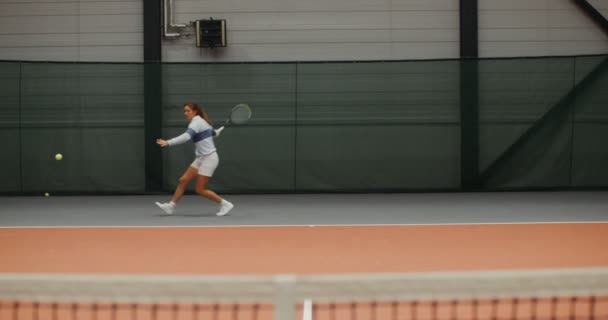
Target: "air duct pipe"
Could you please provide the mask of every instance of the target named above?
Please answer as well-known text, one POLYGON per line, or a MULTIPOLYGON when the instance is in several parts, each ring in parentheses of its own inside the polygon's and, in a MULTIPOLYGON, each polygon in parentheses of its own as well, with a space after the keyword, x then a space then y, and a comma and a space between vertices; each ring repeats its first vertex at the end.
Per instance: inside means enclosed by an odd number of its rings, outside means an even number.
POLYGON ((184 24, 173 24, 173 13, 172 15, 173 8, 173 0, 163 0, 164 8, 164 37, 170 39, 174 39, 180 37, 181 33, 169 32, 174 28, 184 28, 187 26, 184 24))

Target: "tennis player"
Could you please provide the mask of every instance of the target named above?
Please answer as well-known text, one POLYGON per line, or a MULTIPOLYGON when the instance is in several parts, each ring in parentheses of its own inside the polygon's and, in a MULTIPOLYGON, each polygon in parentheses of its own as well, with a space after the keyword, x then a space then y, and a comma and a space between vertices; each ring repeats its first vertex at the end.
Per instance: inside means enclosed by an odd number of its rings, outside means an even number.
POLYGON ((221 216, 227 215, 234 206, 233 204, 222 198, 211 190, 207 189, 207 185, 219 163, 219 158, 216 151, 213 136, 219 136, 223 127, 215 131, 212 126, 213 123, 205 112, 196 103, 185 103, 183 111, 185 116, 190 122, 186 132, 176 137, 169 140, 157 139, 156 143, 162 147, 168 147, 182 144, 191 140, 195 145, 195 154, 196 158, 180 178, 179 183, 169 203, 162 203, 156 202, 156 205, 167 214, 173 214, 175 208, 182 196, 187 185, 197 176, 195 191, 200 195, 218 203, 220 207, 216 215, 221 216))

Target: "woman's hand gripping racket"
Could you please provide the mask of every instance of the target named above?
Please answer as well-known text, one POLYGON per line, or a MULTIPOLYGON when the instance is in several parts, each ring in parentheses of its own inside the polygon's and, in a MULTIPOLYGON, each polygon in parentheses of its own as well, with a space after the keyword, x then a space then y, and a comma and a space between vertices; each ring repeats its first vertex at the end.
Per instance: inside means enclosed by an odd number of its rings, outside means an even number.
POLYGON ((235 125, 240 125, 244 124, 249 121, 252 115, 252 111, 249 105, 245 104, 239 104, 233 107, 228 117, 223 126, 214 131, 218 137, 222 131, 226 126, 234 124, 235 125))

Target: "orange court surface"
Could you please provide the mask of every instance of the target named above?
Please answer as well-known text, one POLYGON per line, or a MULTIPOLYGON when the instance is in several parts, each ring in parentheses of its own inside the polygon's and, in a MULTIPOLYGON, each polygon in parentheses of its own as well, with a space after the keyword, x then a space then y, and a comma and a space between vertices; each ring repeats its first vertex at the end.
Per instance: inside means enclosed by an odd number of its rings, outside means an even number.
POLYGON ((608 223, 538 223, 528 224, 338 226, 202 227, 158 227, 10 228, 0 229, 1 272, 62 273, 209 274, 344 273, 420 272, 435 271, 593 267, 608 265, 608 223))
MULTIPOLYGON (((172 274, 236 275, 251 274, 319 274, 411 272, 598 267, 608 265, 608 223, 540 223, 534 224, 411 225, 377 226, 159 227, 9 228, 0 229, 1 272, 17 273, 172 274)), ((7 302, 0 310, 1 319, 53 320, 64 319, 130 320, 137 319, 172 320, 183 319, 275 319, 273 306, 266 304, 211 304, 207 305, 159 304, 68 304, 62 303, 48 304, 25 301, 18 304, 7 302)), ((524 302, 515 303, 515 310, 512 301, 503 301, 507 307, 501 307, 498 300, 486 301, 474 302, 475 308, 441 304, 403 304, 395 302, 390 304, 360 302, 356 304, 316 304, 311 315, 307 318, 300 303, 297 313, 298 319, 330 320, 347 319, 487 319, 525 314, 572 315, 572 300, 535 302, 528 308, 524 302), (486 312, 477 304, 489 304, 486 312), (535 311, 520 311, 527 308, 535 311)), ((592 303, 580 296, 578 304, 584 304, 583 316, 592 308, 603 315, 608 309, 608 301, 602 297, 592 303)))

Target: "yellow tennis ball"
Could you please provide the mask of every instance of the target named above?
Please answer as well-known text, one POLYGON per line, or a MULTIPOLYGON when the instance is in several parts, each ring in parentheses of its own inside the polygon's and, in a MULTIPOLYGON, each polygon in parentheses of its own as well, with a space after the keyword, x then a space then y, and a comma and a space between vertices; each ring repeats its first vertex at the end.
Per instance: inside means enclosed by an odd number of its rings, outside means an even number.
POLYGON ((48 192, 44 194, 45 197, 49 197, 49 193, 48 192))
POLYGON ((59 153, 55 155, 55 159, 59 161, 60 159, 61 161, 63 157, 62 154, 59 153))

